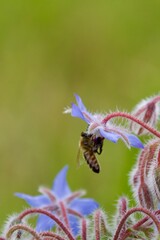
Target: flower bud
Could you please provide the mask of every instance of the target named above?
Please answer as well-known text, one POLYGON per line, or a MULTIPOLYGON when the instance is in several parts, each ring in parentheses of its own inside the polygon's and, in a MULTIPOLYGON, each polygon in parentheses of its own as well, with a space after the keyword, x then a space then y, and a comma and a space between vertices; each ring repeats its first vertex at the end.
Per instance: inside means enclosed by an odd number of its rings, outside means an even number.
POLYGON ((140 205, 148 209, 155 209, 157 205, 157 200, 160 200, 160 189, 159 185, 160 181, 160 159, 159 155, 160 141, 159 139, 154 139, 150 141, 149 141, 147 145, 145 147, 141 152, 138 158, 138 161, 131 174, 130 175, 130 183, 132 187, 135 197, 140 205))
POLYGON ((143 183, 139 186, 138 191, 138 197, 140 205, 144 207, 145 208, 150 209, 154 209, 154 202, 152 194, 147 184, 145 183, 143 183))
MULTIPOLYGON (((152 127, 154 127, 156 126, 160 111, 160 108, 158 104, 157 103, 159 100, 159 96, 155 96, 157 97, 152 97, 145 100, 143 100, 138 104, 132 112, 133 115, 144 122, 148 124, 152 127)), ((130 128, 134 133, 139 135, 146 134, 149 132, 139 125, 135 123, 131 122, 130 127, 130 128)))
POLYGON ((154 200, 157 208, 158 204, 159 200, 160 202, 160 146, 158 146, 156 150, 154 161, 154 162, 151 166, 148 174, 149 182, 153 197, 154 197, 154 200))

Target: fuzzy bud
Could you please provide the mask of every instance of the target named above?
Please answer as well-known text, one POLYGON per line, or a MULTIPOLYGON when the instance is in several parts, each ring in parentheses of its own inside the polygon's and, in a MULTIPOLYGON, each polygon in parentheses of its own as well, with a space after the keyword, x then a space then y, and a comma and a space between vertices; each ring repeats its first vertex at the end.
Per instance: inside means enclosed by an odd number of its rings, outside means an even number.
MULTIPOLYGON (((132 112, 133 115, 144 122, 148 124, 152 127, 155 127, 157 123, 160 111, 160 108, 158 104, 157 103, 159 100, 159 96, 155 96, 157 97, 152 97, 145 100, 142 100, 135 108, 132 112)), ((131 131, 135 132, 133 133, 140 135, 149 133, 144 129, 144 128, 137 124, 133 122, 131 122, 130 127, 131 131)))
POLYGON ((155 162, 151 165, 148 176, 149 178, 149 182, 152 193, 153 196, 155 201, 156 207, 156 208, 158 207, 158 203, 160 200, 160 146, 158 146, 156 150, 154 161, 155 162))
POLYGON ((135 197, 140 205, 148 209, 155 209, 157 205, 156 200, 160 200, 160 190, 159 186, 160 180, 160 166, 159 161, 160 163, 159 150, 160 141, 159 139, 155 139, 150 141, 149 141, 147 145, 145 147, 140 153, 137 164, 130 175, 130 183, 132 187, 135 197))

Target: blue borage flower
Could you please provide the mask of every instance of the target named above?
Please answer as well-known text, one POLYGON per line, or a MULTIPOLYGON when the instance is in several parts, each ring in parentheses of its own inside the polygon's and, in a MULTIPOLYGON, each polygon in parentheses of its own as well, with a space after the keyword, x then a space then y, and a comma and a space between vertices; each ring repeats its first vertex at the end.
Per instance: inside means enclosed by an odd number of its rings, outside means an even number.
MULTIPOLYGON (((80 198, 83 194, 84 196, 84 191, 82 190, 75 192, 71 192, 66 180, 66 174, 69 166, 65 166, 57 175, 53 183, 52 189, 51 190, 46 188, 40 188, 40 192, 44 194, 36 196, 31 196, 26 194, 20 193, 15 193, 15 195, 25 200, 29 205, 33 207, 44 208, 50 211, 51 211, 57 215, 62 218, 61 214, 59 213, 61 212, 60 207, 60 203, 62 203, 66 210, 68 216, 69 224, 70 227, 72 231, 75 236, 79 233, 79 219, 81 219, 77 216, 86 216, 90 214, 98 208, 100 206, 93 199, 87 198, 80 198)), ((45 231, 50 230, 53 226, 54 228, 55 224, 51 219, 44 215, 40 215, 38 218, 36 228, 37 231, 45 231)))
POLYGON ((108 121, 105 125, 103 122, 104 116, 101 114, 92 114, 88 112, 80 97, 76 94, 75 95, 77 105, 73 103, 72 104, 71 108, 65 110, 64 113, 71 113, 71 116, 80 118, 85 121, 88 125, 87 133, 95 135, 97 137, 102 137, 115 143, 120 139, 122 139, 127 146, 128 147, 132 146, 133 147, 139 148, 143 148, 143 145, 139 138, 132 134, 131 134, 125 129, 119 126, 114 125, 109 122, 108 121))

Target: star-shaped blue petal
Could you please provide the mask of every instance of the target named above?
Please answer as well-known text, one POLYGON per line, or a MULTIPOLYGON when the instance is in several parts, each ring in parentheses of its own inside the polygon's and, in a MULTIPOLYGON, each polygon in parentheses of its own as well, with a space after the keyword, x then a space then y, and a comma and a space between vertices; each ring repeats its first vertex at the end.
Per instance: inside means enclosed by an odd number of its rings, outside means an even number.
MULTIPOLYGON (((55 211, 59 209, 59 201, 63 202, 64 205, 66 209, 71 209, 80 214, 83 216, 89 215, 90 214, 99 207, 98 203, 96 203, 93 199, 85 198, 78 198, 76 193, 74 198, 74 192, 71 192, 71 191, 66 180, 66 175, 68 170, 68 166, 65 166, 57 175, 53 183, 52 189, 48 191, 54 195, 55 201, 51 200, 48 195, 44 195, 32 196, 26 194, 20 193, 16 193, 15 195, 23 199, 32 207, 36 207, 40 208, 51 209, 52 204, 55 210, 51 213, 56 214, 58 213, 55 211), (56 203, 57 204, 57 208, 55 208, 56 203), (67 200, 70 199, 70 201, 67 200)), ((40 215, 38 218, 36 228, 37 231, 46 231, 51 229, 55 224, 53 220, 52 220, 48 217, 44 215, 40 215)), ((79 218, 76 216, 69 214, 68 215, 69 223, 73 233, 76 237, 79 231, 79 218)))

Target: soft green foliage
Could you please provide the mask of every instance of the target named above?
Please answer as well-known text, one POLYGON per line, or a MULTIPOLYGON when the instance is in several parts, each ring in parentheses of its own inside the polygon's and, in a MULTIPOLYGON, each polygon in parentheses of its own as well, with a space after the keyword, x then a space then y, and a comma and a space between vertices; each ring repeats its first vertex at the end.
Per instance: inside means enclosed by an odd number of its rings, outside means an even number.
POLYGON ((86 126, 79 119, 79 123, 68 116, 62 114, 63 108, 73 100, 72 96, 75 92, 81 95, 87 106, 90 106, 92 111, 108 111, 119 106, 129 110, 145 96, 149 96, 159 91, 160 73, 160 29, 159 25, 160 19, 160 2, 156 0, 128 1, 58 1, 50 0, 44 1, 0 0, 0 7, 0 186, 1 190, 0 201, 1 214, 0 223, 14 210, 21 210, 21 201, 12 196, 15 191, 36 194, 35 188, 44 182, 48 186, 58 170, 66 164, 70 164, 70 186, 74 189, 82 187, 88 191, 90 196, 97 200, 110 213, 113 209, 113 203, 122 193, 127 193, 127 175, 128 171, 134 163, 133 152, 137 155, 138 149, 129 151, 121 144, 105 143, 104 150, 99 158, 102 170, 98 176, 91 172, 86 164, 77 170, 76 164, 79 136, 86 126))

